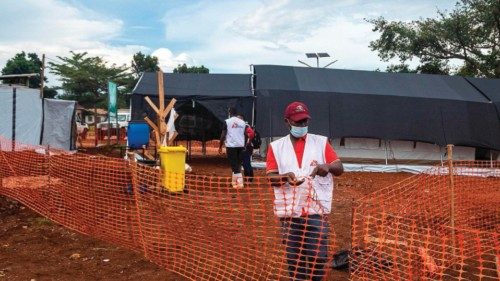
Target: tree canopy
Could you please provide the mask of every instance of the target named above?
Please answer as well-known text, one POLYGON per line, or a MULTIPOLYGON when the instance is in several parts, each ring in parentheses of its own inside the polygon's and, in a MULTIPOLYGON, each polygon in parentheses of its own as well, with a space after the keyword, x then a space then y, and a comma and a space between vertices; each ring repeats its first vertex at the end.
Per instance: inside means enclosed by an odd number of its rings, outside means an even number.
POLYGON ((156 56, 146 55, 141 52, 139 52, 133 55, 133 59, 131 63, 132 67, 132 71, 136 78, 137 78, 144 72, 155 72, 159 70, 160 70, 158 59, 156 56))
POLYGON ((90 57, 86 52, 82 53, 71 52, 71 56, 67 57, 58 57, 61 63, 50 62, 49 65, 52 73, 59 75, 62 83, 61 88, 64 92, 60 97, 63 99, 69 99, 78 101, 82 106, 89 107, 96 106, 102 108, 107 108, 107 103, 108 81, 114 81, 118 86, 118 96, 117 107, 126 107, 126 101, 125 94, 129 92, 133 79, 127 66, 117 66, 114 64, 108 66, 104 60, 100 57, 90 57))
MULTIPOLYGON (((2 75, 19 74, 24 74, 37 73, 37 75, 29 78, 28 85, 31 88, 40 88, 41 84, 41 80, 40 73, 42 65, 42 61, 41 61, 36 53, 30 53, 26 54, 23 50, 23 52, 17 54, 12 58, 7 61, 6 64, 2 70, 2 75)), ((57 89, 44 86, 44 98, 54 98, 57 94, 57 89)), ((18 78, 13 78, 11 79, 5 79, 3 83, 10 84, 20 84, 22 79, 18 78)), ((44 77, 44 82, 48 82, 47 77, 44 77)))
MULTIPOLYGON (((42 62, 36 53, 30 53, 26 54, 23 50, 23 52, 18 53, 12 58, 7 61, 6 64, 2 70, 2 75, 18 74, 22 74, 37 73, 37 75, 29 79, 29 88, 40 88, 41 83, 40 74, 39 74, 42 66, 42 62)), ((5 84, 19 84, 19 78, 14 78, 12 79, 5 79, 5 84)), ((47 79, 45 76, 44 80, 46 83, 47 79)))
POLYGON ((173 71, 173 73, 209 73, 209 69, 203 66, 204 65, 198 66, 192 66, 188 67, 185 63, 181 65, 178 65, 173 71))
MULTIPOLYGON (((454 70, 455 74, 481 77, 500 78, 500 0, 459 0, 451 12, 438 11, 438 17, 418 20, 410 22, 396 21, 389 21, 382 17, 368 21, 374 25, 373 32, 380 32, 380 37, 370 43, 371 50, 378 52, 379 57, 384 61, 389 61, 393 59, 399 59, 400 63, 399 68, 406 69, 408 60, 416 58, 422 63, 414 72, 446 74, 450 70, 449 63, 460 60, 461 65, 454 70)), ((398 69, 398 65, 389 67, 388 71, 398 69)))

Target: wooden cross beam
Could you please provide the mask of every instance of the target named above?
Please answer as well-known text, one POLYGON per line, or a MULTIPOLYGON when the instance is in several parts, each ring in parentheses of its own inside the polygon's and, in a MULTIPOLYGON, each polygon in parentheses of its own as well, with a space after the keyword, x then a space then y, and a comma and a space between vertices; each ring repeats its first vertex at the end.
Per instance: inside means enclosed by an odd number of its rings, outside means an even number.
POLYGON ((147 95, 145 98, 146 101, 156 114, 157 118, 156 123, 147 117, 143 118, 150 126, 153 130, 155 139, 155 143, 157 148, 161 146, 162 142, 166 143, 170 144, 177 135, 178 134, 173 134, 167 138, 168 132, 167 125, 165 119, 170 112, 174 106, 177 101, 174 97, 165 108, 164 88, 163 73, 160 69, 157 73, 158 87, 158 93, 159 103, 158 107, 147 95))

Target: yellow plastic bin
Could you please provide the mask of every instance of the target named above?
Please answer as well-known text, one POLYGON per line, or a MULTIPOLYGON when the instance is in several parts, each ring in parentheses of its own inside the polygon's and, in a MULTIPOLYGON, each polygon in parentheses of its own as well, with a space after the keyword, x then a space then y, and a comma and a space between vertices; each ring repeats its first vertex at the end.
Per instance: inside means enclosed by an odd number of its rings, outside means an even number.
POLYGON ((160 163, 162 171, 162 184, 168 191, 173 192, 182 192, 184 188, 185 182, 185 164, 186 148, 182 146, 161 146, 159 150, 160 159, 160 163))

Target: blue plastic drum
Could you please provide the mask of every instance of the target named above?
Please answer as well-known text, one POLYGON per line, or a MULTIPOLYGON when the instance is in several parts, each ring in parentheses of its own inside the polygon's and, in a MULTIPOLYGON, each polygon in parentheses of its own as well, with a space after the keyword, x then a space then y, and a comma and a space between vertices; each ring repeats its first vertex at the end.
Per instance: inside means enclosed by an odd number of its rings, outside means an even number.
POLYGON ((127 133, 128 145, 130 148, 137 149, 142 148, 143 145, 148 145, 149 141, 150 131, 149 125, 144 121, 129 121, 128 126, 127 133))

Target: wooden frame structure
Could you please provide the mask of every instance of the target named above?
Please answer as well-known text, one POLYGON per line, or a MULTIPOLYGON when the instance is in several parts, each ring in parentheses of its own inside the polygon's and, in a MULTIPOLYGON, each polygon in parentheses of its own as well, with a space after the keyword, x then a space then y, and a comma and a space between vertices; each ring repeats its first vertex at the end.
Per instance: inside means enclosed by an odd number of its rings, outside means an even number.
MULTIPOLYGON (((157 73, 158 89, 159 105, 154 104, 152 100, 147 96, 144 98, 149 105, 155 112, 157 114, 157 118, 156 123, 152 121, 149 117, 145 117, 144 119, 152 129, 154 134, 154 142, 151 138, 149 143, 153 142, 158 149, 162 145, 164 146, 171 145, 177 136, 177 132, 171 132, 170 134, 167 124, 165 120, 166 116, 170 113, 176 103, 176 99, 174 97, 165 108, 164 84, 163 77, 163 73, 160 69, 157 73)), ((173 116, 174 120, 178 116, 173 116)))

